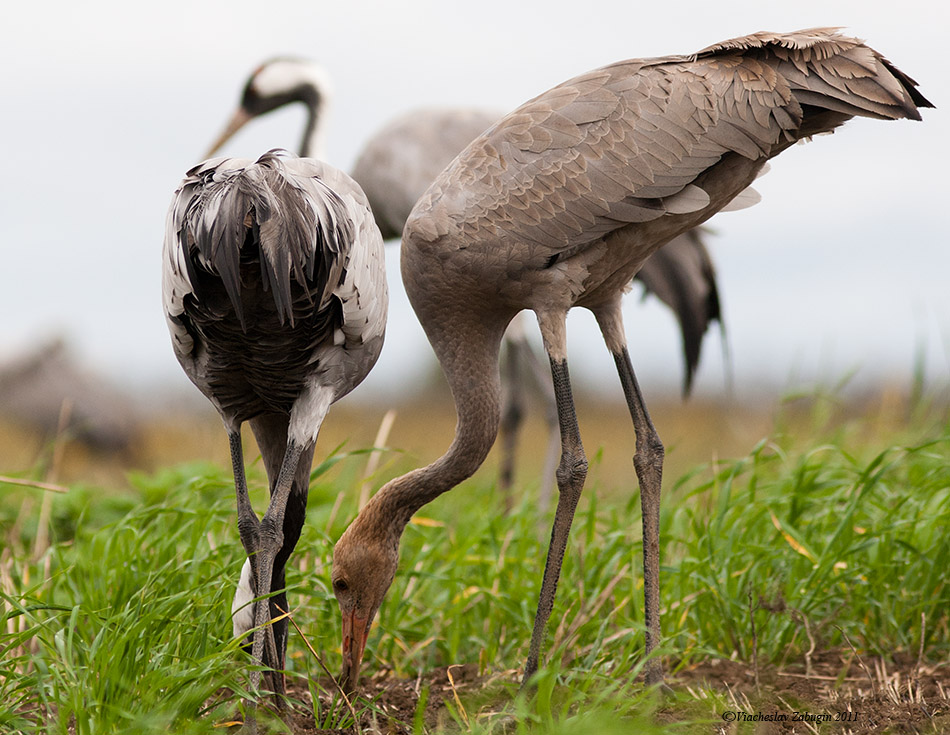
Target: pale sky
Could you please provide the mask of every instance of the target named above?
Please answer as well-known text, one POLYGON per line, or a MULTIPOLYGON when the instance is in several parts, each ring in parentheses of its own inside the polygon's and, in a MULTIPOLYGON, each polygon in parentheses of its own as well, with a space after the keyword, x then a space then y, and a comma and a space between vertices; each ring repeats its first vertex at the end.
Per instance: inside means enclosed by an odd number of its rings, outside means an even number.
MULTIPOLYGON (((706 45, 749 32, 836 25, 865 40, 913 78, 940 110, 924 110, 924 123, 854 120, 837 133, 785 152, 756 185, 764 200, 752 209, 716 216, 711 247, 719 274, 734 369, 739 383, 765 380, 780 386, 820 379, 831 381, 852 370, 865 379, 887 376, 908 380, 918 348, 925 351, 928 374, 946 380, 950 372, 950 254, 945 176, 950 94, 944 45, 950 18, 946 4, 937 0, 771 3, 686 0, 676 3, 483 1, 463 5, 445 2, 339 3, 288 0, 272 2, 170 0, 160 3, 18 3, 6 11, 0 55, 3 84, 0 279, 0 361, 57 332, 69 335, 84 361, 132 385, 186 381, 171 352, 160 304, 160 252, 166 210, 176 184, 224 125, 251 70, 268 57, 293 53, 325 64, 336 90, 328 122, 328 161, 347 170, 364 141, 392 117, 422 105, 475 105, 506 110, 572 76, 617 59, 695 52, 706 45)), ((671 316, 653 301, 641 306, 636 288, 624 308, 630 351, 646 390, 680 385, 679 337, 671 316)), ((368 386, 396 390, 426 370, 432 353, 405 299, 397 271, 397 248, 389 248, 392 303, 386 348, 368 386)), ((223 152, 251 157, 273 147, 297 148, 304 116, 302 110, 288 109, 251 123, 223 152)), ((587 313, 570 319, 572 371, 582 379, 613 380, 613 365, 587 313)), ((707 337, 698 390, 717 394, 725 390, 718 336, 707 337)))

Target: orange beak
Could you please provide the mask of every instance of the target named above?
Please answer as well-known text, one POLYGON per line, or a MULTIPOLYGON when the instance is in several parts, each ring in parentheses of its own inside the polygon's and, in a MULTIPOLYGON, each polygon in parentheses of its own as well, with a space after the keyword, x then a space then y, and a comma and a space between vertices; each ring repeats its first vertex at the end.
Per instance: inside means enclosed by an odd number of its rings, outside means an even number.
POLYGON ((350 613, 343 613, 342 624, 342 637, 343 669, 340 683, 344 692, 348 694, 355 692, 358 683, 360 667, 367 639, 370 620, 366 617, 359 617, 354 610, 350 613))
POLYGON ((240 106, 235 112, 222 133, 216 140, 205 155, 206 159, 211 157, 234 135, 248 122, 252 119, 252 115, 240 106))

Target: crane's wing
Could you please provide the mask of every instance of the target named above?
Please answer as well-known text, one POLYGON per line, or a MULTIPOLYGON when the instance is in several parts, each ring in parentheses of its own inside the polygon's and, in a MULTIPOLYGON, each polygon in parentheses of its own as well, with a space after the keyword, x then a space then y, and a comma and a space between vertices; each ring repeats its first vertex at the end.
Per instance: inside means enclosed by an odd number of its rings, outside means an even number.
POLYGON ((788 34, 760 33, 711 46, 695 55, 620 62, 567 81, 516 109, 474 142, 447 168, 418 204, 416 211, 425 215, 414 222, 414 236, 431 243, 448 234, 485 237, 504 234, 530 245, 545 263, 566 256, 626 224, 705 209, 709 195, 693 182, 728 153, 763 161, 793 141, 834 127, 854 115, 920 119, 915 105, 929 105, 909 79, 873 50, 828 28, 788 34))
POLYGON ((298 284, 316 309, 323 308, 344 279, 344 270, 359 223, 350 202, 358 201, 369 218, 368 205, 360 190, 345 174, 315 160, 284 156, 273 150, 255 161, 240 159, 212 159, 190 169, 175 195, 167 216, 163 258, 163 302, 176 353, 183 356, 191 353, 193 339, 182 318, 187 298, 201 300, 200 273, 220 278, 239 321, 244 322, 240 275, 241 261, 250 251, 260 262, 260 270, 265 289, 271 292, 279 317, 293 323, 295 295, 291 283, 298 284))

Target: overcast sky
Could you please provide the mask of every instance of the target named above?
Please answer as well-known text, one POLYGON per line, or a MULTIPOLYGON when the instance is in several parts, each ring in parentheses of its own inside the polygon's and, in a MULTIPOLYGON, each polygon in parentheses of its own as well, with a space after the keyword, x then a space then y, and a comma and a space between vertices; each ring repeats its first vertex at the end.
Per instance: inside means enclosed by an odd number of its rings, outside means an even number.
MULTIPOLYGON (((854 369, 860 378, 909 377, 918 348, 925 351, 928 374, 945 380, 950 371, 950 257, 946 171, 948 89, 945 38, 949 26, 947 4, 936 0, 774 3, 685 0, 676 3, 586 2, 363 2, 166 0, 160 3, 94 2, 18 3, 5 12, 2 62, 4 166, 0 184, 0 361, 57 332, 69 335, 84 361, 132 384, 185 381, 173 357, 160 308, 160 250, 166 210, 176 184, 224 125, 252 68, 273 55, 300 54, 324 63, 336 89, 328 122, 328 160, 347 170, 363 142, 393 116, 422 105, 476 105, 508 109, 567 78, 617 59, 692 52, 717 41, 751 32, 838 24, 868 42, 921 84, 921 91, 944 110, 925 110, 923 123, 856 120, 837 133, 785 152, 756 186, 764 200, 752 209, 716 216, 711 247, 719 272, 734 370, 740 383, 764 379, 780 386, 836 378, 854 369)), ((673 317, 652 301, 640 305, 636 288, 624 310, 631 352, 645 388, 678 386, 682 372, 673 317)), ((389 248, 392 306, 386 349, 369 385, 393 390, 424 371, 432 353, 406 302, 396 268, 397 248, 389 248)), ((304 111, 289 108, 248 125, 224 151, 252 157, 274 146, 297 148, 304 111)), ((574 373, 612 381, 613 366, 586 312, 568 325, 574 373)), ((697 384, 703 392, 721 392, 725 383, 718 340, 707 338, 697 384)))

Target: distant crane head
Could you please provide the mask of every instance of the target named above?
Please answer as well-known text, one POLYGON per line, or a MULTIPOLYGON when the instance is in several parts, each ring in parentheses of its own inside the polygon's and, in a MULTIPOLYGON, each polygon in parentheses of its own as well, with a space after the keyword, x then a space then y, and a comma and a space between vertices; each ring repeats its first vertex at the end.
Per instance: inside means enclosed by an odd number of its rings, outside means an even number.
POLYGON ((310 60, 294 57, 278 57, 261 64, 246 81, 238 108, 233 113, 225 128, 207 152, 205 158, 215 154, 229 140, 251 120, 293 103, 301 103, 307 108, 308 120, 299 155, 322 158, 323 153, 320 139, 320 118, 326 111, 332 91, 329 75, 323 67, 310 60))

